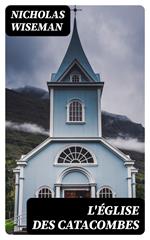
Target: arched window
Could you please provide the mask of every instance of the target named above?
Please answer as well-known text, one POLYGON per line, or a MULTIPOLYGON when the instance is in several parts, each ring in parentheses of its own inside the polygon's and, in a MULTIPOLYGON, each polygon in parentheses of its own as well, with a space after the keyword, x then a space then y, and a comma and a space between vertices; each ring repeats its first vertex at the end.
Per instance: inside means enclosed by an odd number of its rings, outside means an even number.
POLYGON ((73 100, 68 104, 67 109, 67 121, 70 122, 84 122, 85 119, 83 118, 85 118, 84 115, 85 114, 84 107, 83 103, 79 100, 73 100))
POLYGON ((79 83, 81 80, 81 75, 79 74, 71 74, 70 78, 71 80, 71 82, 75 83, 79 83))
POLYGON ((99 192, 99 196, 97 197, 102 198, 113 198, 113 194, 111 189, 107 187, 103 187, 99 192))
POLYGON ((94 163, 94 160, 92 154, 84 148, 79 146, 72 146, 66 149, 59 155, 58 160, 57 162, 60 163, 77 164, 90 163, 94 163))
POLYGON ((41 198, 52 198, 52 193, 50 189, 46 187, 41 188, 38 192, 38 196, 36 197, 41 198))

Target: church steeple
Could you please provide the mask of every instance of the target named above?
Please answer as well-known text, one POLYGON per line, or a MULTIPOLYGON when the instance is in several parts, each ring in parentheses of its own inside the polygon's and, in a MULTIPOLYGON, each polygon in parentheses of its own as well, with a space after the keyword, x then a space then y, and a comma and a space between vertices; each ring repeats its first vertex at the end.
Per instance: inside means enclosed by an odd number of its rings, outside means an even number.
POLYGON ((85 54, 80 41, 78 33, 77 26, 76 17, 74 17, 74 23, 72 35, 71 40, 65 55, 63 60, 56 74, 52 74, 52 81, 59 81, 60 78, 75 61, 79 63, 83 69, 91 79, 92 80, 97 82, 101 80, 99 80, 99 75, 95 73, 94 72, 85 54))

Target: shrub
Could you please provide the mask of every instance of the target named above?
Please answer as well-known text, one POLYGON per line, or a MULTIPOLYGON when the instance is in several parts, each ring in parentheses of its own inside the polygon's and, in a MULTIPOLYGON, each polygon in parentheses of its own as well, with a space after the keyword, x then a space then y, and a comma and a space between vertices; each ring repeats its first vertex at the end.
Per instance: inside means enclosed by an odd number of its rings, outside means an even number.
POLYGON ((13 233, 15 224, 14 223, 12 220, 6 220, 5 225, 6 232, 9 234, 13 233))

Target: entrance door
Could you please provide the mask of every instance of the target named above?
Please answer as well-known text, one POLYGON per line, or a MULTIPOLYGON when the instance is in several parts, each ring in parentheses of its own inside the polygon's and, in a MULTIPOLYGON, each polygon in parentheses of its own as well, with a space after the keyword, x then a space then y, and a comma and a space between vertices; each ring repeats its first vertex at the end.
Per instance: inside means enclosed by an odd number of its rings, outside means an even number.
POLYGON ((90 198, 91 196, 90 191, 88 190, 65 190, 64 193, 64 197, 67 198, 90 198))

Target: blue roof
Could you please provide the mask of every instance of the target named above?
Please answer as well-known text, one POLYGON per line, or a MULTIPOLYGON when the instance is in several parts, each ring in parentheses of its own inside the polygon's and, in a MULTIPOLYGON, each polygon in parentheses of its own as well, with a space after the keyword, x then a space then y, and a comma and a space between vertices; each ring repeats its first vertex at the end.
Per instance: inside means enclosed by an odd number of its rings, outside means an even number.
POLYGON ((89 76, 93 81, 100 81, 100 80, 99 76, 95 73, 94 72, 85 54, 80 41, 77 29, 76 18, 74 20, 74 26, 71 40, 66 53, 62 62, 56 74, 52 74, 51 82, 52 81, 58 81, 60 78, 74 61, 77 60, 80 64, 84 70, 89 76))

